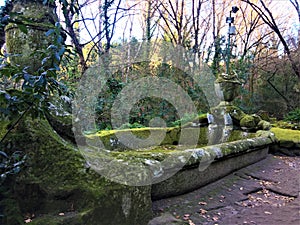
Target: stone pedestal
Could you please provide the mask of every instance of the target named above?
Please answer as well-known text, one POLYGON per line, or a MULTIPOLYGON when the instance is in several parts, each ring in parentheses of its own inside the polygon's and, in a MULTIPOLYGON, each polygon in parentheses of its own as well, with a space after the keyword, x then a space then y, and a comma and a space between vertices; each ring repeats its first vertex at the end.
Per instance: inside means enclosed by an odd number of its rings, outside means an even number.
POLYGON ((233 106, 232 105, 231 103, 238 94, 238 88, 241 84, 236 74, 231 75, 225 74, 224 73, 219 76, 215 82, 215 90, 216 94, 220 100, 220 104, 216 107, 212 108, 211 111, 210 117, 211 119, 210 124, 214 125, 225 126, 232 126, 233 122, 231 117, 229 113, 229 108, 233 106))

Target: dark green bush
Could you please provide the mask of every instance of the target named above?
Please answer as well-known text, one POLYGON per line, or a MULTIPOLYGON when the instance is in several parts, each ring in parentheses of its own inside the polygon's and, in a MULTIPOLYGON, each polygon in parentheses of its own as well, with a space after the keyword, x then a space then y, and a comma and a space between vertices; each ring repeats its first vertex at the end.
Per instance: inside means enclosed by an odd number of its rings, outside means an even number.
MULTIPOLYGON (((127 71, 119 71, 115 73, 113 78, 111 78, 106 81, 105 88, 99 93, 98 100, 95 111, 97 126, 100 129, 107 129, 110 125, 111 110, 112 106, 124 87, 132 82, 134 82, 141 78, 150 76, 168 79, 169 81, 173 82, 182 88, 189 96, 195 105, 197 112, 204 111, 208 111, 208 103, 204 94, 201 88, 193 79, 193 78, 183 71, 164 63, 160 64, 156 69, 151 68, 147 62, 135 63, 130 68, 130 73, 127 71), (126 74, 127 80, 123 80, 126 74)), ((147 127, 152 119, 157 117, 163 119, 166 123, 167 126, 177 126, 171 123, 180 119, 176 107, 165 99, 152 96, 142 98, 134 104, 131 108, 128 122, 131 124, 137 123, 147 127)), ((122 96, 122 102, 126 102, 131 103, 130 96, 122 96)), ((169 84, 161 84, 165 91, 168 90, 170 95, 174 92, 163 85, 168 85, 169 84)), ((184 105, 184 99, 178 99, 177 105, 184 105)), ((152 88, 145 83, 144 91, 146 92, 152 88)), ((177 124, 183 124, 178 121, 177 124)))
POLYGON ((123 124, 119 129, 128 129, 138 128, 142 128, 146 127, 144 126, 143 125, 136 122, 132 124, 130 123, 123 124))
POLYGON ((184 117, 171 123, 171 125, 175 127, 177 126, 181 126, 185 124, 194 120, 197 116, 196 114, 186 114, 183 116, 184 117))
POLYGON ((300 108, 296 108, 296 109, 291 111, 284 117, 284 121, 286 121, 296 123, 300 123, 300 108))

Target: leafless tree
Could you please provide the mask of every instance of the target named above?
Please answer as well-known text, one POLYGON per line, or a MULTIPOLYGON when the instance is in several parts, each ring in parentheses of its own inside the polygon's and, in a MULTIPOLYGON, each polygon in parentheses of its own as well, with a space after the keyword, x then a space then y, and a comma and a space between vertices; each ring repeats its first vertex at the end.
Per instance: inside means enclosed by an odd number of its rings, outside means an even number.
POLYGON ((251 6, 253 10, 257 13, 264 22, 266 24, 274 31, 280 40, 284 48, 284 50, 291 64, 293 70, 295 74, 299 79, 300 77, 300 69, 299 62, 294 59, 292 55, 292 52, 278 25, 271 11, 267 6, 264 1, 260 0, 260 5, 249 0, 243 0, 241 1, 245 2, 251 6))
MULTIPOLYGON (((290 0, 290 1, 296 10, 298 17, 298 21, 300 25, 300 6, 299 0, 290 0)), ((300 26, 298 28, 298 49, 300 49, 300 26)))
POLYGON ((202 11, 203 4, 209 2, 205 0, 192 0, 192 21, 193 39, 194 41, 192 49, 199 59, 201 58, 202 59, 203 58, 203 54, 201 54, 201 48, 205 43, 205 39, 210 28, 210 13, 209 13, 203 17, 202 16, 203 12, 202 11))

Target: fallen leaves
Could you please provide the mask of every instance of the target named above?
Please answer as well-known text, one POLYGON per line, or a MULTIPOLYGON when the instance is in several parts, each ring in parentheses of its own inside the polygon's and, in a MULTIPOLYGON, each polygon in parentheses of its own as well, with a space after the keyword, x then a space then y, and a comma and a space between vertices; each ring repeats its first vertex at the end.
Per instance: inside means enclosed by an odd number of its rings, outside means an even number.
POLYGON ((265 186, 269 186, 275 183, 270 181, 265 180, 261 180, 259 183, 260 185, 265 186))
POLYGON ((35 214, 28 213, 25 215, 24 222, 24 223, 28 223, 32 222, 32 219, 35 218, 35 214))
POLYGON ((197 204, 201 205, 207 205, 207 202, 204 202, 202 201, 197 204))
POLYGON ((188 221, 189 225, 195 225, 195 224, 190 218, 190 214, 184 214, 183 219, 184 220, 188 221))
POLYGON ((200 214, 203 215, 207 213, 208 211, 204 209, 201 208, 199 211, 200 214))
POLYGON ((257 206, 266 205, 270 205, 278 207, 284 206, 285 204, 294 200, 294 198, 289 196, 282 195, 272 192, 273 191, 265 188, 264 189, 252 194, 249 194, 248 196, 248 200, 244 201, 238 204, 244 207, 250 207, 252 208, 257 206))
POLYGON ((220 219, 216 216, 213 216, 212 219, 214 221, 218 221, 220 219))
POLYGON ((190 225, 195 225, 195 222, 194 224, 192 220, 188 220, 189 224, 190 225))
POLYGON ((184 220, 189 220, 190 214, 185 214, 183 217, 184 220))
POLYGON ((23 222, 28 223, 32 222, 32 219, 24 219, 26 220, 23 222))

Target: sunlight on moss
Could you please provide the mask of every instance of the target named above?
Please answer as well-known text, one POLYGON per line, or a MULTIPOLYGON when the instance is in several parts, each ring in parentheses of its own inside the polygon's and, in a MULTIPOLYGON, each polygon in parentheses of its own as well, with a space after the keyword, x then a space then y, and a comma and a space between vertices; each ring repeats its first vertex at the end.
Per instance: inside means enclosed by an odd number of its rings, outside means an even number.
POLYGON ((285 129, 275 127, 270 130, 275 134, 276 138, 280 141, 292 141, 296 143, 300 143, 300 131, 297 130, 285 129))

